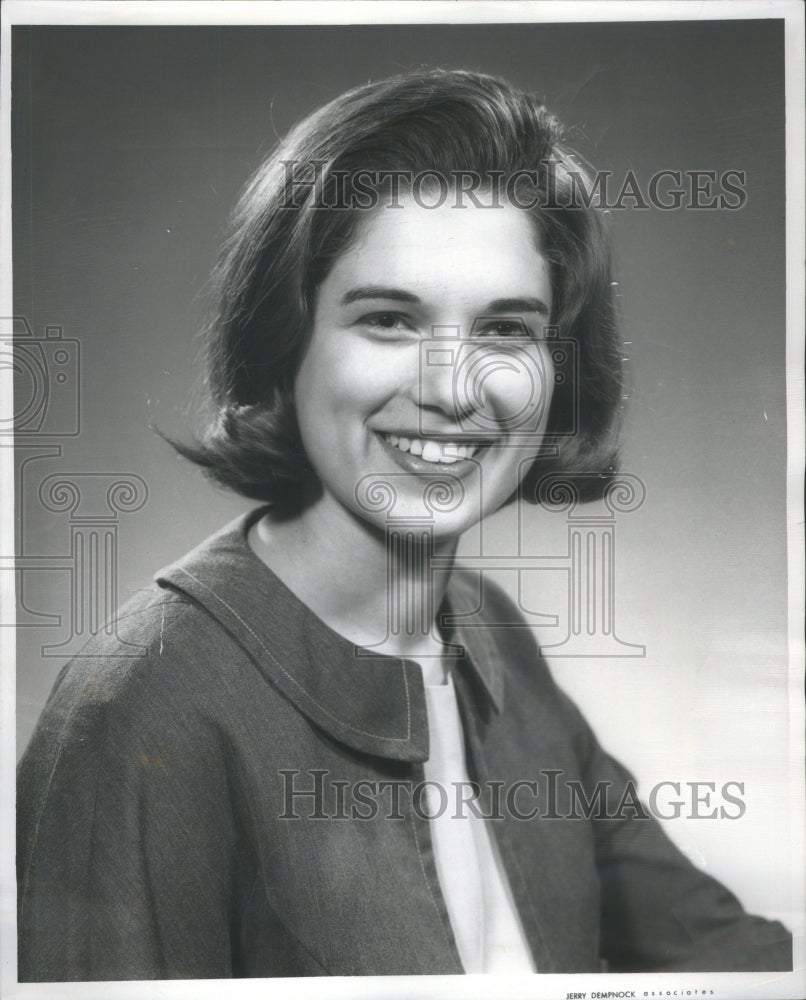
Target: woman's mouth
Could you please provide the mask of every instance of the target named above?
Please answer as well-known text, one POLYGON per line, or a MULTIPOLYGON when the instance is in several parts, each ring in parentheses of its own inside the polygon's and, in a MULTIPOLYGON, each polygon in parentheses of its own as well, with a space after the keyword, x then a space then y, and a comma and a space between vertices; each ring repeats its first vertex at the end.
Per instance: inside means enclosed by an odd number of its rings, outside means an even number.
POLYGON ((455 478, 465 478, 478 472, 481 460, 494 442, 440 440, 419 436, 376 431, 375 435, 382 448, 394 463, 406 472, 417 475, 442 474, 455 478))
POLYGON ((435 464, 450 465, 473 457, 481 446, 475 442, 470 442, 462 444, 419 437, 408 437, 384 433, 380 435, 386 443, 397 450, 417 457, 428 463, 435 464))

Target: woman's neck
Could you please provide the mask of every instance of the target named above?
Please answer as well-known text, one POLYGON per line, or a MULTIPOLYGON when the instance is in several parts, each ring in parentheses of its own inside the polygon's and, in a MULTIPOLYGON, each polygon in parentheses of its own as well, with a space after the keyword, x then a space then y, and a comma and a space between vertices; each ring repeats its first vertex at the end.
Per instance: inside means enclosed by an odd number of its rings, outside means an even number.
POLYGON ((382 532, 325 497, 293 519, 279 520, 267 514, 250 530, 249 543, 253 550, 298 598, 335 631, 358 646, 369 647, 381 653, 414 659, 422 664, 426 683, 440 683, 444 675, 441 656, 443 644, 434 620, 442 602, 450 571, 432 569, 431 556, 454 556, 456 539, 436 544, 426 529, 382 532))

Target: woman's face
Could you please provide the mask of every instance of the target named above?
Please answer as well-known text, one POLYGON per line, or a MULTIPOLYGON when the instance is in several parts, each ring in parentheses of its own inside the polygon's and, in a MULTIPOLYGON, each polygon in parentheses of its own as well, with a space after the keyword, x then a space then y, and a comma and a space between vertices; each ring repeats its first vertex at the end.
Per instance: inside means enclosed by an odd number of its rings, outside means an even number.
POLYGON ((416 518, 432 524, 436 537, 456 536, 507 501, 538 453, 549 410, 554 375, 543 331, 551 315, 552 297, 549 269, 526 213, 510 205, 494 208, 478 206, 427 208, 405 200, 402 208, 381 208, 367 218, 350 248, 338 259, 318 291, 310 340, 296 380, 295 400, 304 447, 324 489, 322 503, 346 509, 380 527, 397 518, 416 518))

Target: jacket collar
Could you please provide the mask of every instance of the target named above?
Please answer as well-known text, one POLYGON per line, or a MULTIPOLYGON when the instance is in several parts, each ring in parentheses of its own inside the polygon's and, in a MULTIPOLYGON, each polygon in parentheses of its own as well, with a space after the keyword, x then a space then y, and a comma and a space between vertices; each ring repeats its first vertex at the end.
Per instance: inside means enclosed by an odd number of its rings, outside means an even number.
MULTIPOLYGON (((338 741, 362 752, 411 762, 427 760, 429 752, 426 710, 421 667, 412 661, 356 649, 349 641, 331 629, 292 593, 251 550, 247 540, 248 528, 266 512, 263 507, 240 517, 156 576, 157 583, 183 592, 204 608, 247 652, 267 679, 317 726, 338 741)), ((460 665, 476 676, 496 712, 503 709, 503 678, 500 664, 501 652, 478 625, 479 589, 471 576, 453 572, 441 613, 453 632, 452 643, 460 665), (474 618, 474 627, 464 627, 456 619, 474 618)))

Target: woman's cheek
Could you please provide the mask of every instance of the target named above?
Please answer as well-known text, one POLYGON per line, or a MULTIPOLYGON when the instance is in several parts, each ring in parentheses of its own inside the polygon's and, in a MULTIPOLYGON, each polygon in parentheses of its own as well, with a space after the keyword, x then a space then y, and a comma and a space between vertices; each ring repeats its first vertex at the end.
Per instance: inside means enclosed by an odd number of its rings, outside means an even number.
POLYGON ((493 405, 496 421, 503 431, 523 433, 538 432, 544 422, 551 396, 553 374, 550 365, 546 366, 541 356, 525 356, 518 359, 509 359, 501 364, 500 368, 489 375, 485 385, 485 396, 493 405))

